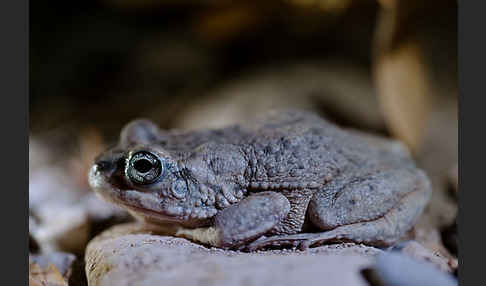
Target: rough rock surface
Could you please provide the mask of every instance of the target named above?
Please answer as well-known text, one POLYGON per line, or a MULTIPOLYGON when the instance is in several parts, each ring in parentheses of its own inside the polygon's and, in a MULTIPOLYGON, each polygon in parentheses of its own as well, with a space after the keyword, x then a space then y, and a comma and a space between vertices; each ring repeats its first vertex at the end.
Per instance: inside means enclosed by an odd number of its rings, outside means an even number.
POLYGON ((157 285, 162 281, 168 285, 252 285, 321 285, 324 280, 330 285, 344 285, 355 286, 368 284, 361 275, 360 270, 371 265, 376 255, 383 251, 362 245, 346 244, 328 245, 303 251, 285 250, 274 250, 251 253, 244 253, 204 247, 181 238, 155 235, 152 230, 137 224, 124 224, 115 226, 96 237, 88 244, 85 257, 87 278, 90 286, 113 285, 157 285))

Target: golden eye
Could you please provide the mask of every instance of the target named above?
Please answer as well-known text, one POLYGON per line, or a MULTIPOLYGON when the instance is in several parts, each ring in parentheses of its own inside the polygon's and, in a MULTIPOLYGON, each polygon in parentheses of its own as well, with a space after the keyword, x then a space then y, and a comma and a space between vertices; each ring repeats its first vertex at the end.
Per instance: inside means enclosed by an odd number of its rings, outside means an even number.
POLYGON ((147 151, 139 151, 132 154, 130 158, 126 167, 126 172, 131 181, 137 184, 149 184, 155 181, 159 178, 163 171, 163 167, 161 162, 157 155, 147 151))

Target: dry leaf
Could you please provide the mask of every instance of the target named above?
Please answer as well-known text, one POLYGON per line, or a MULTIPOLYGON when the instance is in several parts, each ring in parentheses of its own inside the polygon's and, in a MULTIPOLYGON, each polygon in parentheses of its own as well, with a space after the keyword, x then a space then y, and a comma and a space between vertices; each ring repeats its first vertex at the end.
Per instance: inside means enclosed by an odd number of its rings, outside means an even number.
POLYGON ((209 39, 215 41, 227 40, 233 36, 237 36, 243 31, 249 30, 257 25, 263 18, 261 6, 260 8, 251 5, 240 4, 236 5, 232 5, 226 8, 212 9, 208 11, 204 11, 197 20, 194 26, 198 33, 205 39, 209 39))
POLYGON ((413 42, 402 47, 392 53, 380 56, 376 61, 375 66, 375 80, 378 94, 385 118, 393 134, 399 139, 403 141, 410 147, 413 152, 417 151, 421 145, 425 129, 427 125, 427 118, 430 107, 429 99, 430 89, 420 50, 413 42))
POLYGON ((68 286, 67 282, 54 264, 49 264, 47 268, 43 269, 35 263, 31 262, 29 265, 29 286, 68 286))

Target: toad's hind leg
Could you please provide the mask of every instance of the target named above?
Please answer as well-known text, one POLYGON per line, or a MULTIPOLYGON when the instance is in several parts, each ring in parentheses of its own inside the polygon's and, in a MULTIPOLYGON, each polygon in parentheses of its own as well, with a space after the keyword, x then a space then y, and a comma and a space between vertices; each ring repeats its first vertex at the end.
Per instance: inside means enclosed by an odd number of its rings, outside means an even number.
POLYGON ((403 196, 394 206, 378 218, 367 221, 363 221, 351 222, 320 233, 304 233, 292 235, 287 235, 275 236, 255 241, 247 246, 246 250, 251 251, 270 246, 297 246, 302 249, 312 246, 316 246, 331 242, 345 241, 359 243, 376 246, 387 246, 396 243, 400 238, 414 223, 422 211, 430 195, 430 188, 427 180, 419 180, 418 183, 412 191, 403 196))

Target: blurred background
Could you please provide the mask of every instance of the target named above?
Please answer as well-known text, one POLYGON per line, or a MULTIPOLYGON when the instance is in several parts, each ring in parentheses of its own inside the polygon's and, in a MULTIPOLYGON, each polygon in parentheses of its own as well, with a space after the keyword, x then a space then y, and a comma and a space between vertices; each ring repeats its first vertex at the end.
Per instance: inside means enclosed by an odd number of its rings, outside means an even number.
MULTIPOLYGON (((457 0, 274 0, 262 1, 180 0, 108 0, 68 2, 56 1, 34 1, 30 3, 30 46, 29 211, 30 253, 39 255, 62 251, 81 258, 87 241, 109 225, 130 219, 123 211, 107 205, 94 197, 87 184, 87 171, 96 155, 116 140, 123 125, 137 117, 150 118, 164 128, 196 128, 218 127, 244 120, 273 108, 290 107, 312 110, 341 126, 358 129, 403 141, 409 147, 419 166, 425 169, 431 178, 434 190, 432 200, 417 226, 410 232, 410 236, 452 261, 457 258, 457 234, 455 222, 458 195, 457 138, 457 0)), ((72 274, 58 270, 65 278, 72 274)))

